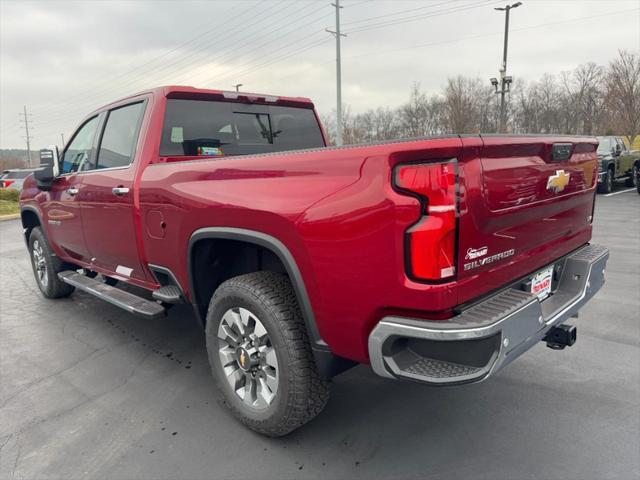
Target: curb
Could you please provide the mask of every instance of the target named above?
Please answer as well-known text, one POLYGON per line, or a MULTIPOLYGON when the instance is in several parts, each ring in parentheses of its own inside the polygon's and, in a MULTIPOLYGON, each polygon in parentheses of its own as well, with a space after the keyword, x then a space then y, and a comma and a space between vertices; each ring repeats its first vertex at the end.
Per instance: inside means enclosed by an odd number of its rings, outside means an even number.
POLYGON ((14 214, 4 215, 0 215, 0 222, 5 221, 12 220, 20 218, 20 214, 18 213, 14 214))

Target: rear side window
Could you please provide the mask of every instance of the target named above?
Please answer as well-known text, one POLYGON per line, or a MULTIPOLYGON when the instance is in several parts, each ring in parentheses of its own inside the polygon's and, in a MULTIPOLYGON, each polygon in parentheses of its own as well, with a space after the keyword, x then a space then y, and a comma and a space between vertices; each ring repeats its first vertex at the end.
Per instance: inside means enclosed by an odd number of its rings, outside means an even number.
POLYGON ((144 111, 144 103, 140 102, 133 104, 118 108, 110 111, 107 118, 98 153, 97 162, 97 169, 120 167, 128 166, 132 162, 141 122, 144 111))
POLYGON ((313 110, 309 109, 279 106, 256 105, 228 102, 219 102, 199 100, 168 99, 160 151, 160 156, 211 156, 238 155, 273 152, 296 149, 325 147, 321 131, 313 110))

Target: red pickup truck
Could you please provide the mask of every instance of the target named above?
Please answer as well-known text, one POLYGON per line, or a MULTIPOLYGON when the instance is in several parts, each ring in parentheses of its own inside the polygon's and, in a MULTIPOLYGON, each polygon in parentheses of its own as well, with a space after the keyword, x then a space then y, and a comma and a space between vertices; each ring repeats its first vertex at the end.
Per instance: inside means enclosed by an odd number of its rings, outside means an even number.
POLYGON ((271 436, 285 435, 315 417, 328 401, 330 378, 357 363, 369 363, 378 375, 432 385, 456 385, 485 380, 541 340, 557 350, 576 342, 576 327, 564 323, 603 286, 608 249, 590 243, 598 168, 597 139, 584 137, 459 135, 330 148, 311 100, 180 87, 163 87, 131 96, 94 111, 83 120, 60 155, 55 147, 41 151, 42 168, 26 180, 21 198, 22 222, 37 284, 47 298, 65 297, 77 288, 149 320, 161 317, 172 304, 188 302, 205 329, 211 370, 227 406, 248 427, 271 436), (145 289, 120 288, 125 283, 145 289))

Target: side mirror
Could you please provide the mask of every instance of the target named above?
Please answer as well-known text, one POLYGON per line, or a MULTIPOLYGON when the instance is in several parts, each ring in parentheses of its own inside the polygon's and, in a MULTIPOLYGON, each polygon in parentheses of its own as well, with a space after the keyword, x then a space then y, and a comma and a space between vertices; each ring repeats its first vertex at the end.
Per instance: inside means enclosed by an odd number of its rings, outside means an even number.
POLYGON ((49 190, 51 187, 55 178, 59 175, 59 155, 58 148, 56 145, 52 145, 47 148, 40 150, 40 168, 33 173, 37 183, 38 188, 45 190, 49 190))

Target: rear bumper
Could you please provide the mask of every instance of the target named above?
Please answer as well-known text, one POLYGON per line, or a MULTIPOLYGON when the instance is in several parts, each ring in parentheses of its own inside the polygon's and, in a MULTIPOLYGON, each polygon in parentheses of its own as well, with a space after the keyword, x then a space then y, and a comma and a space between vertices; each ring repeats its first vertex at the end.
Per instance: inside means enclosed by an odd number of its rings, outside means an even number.
POLYGON ((560 267, 560 278, 554 293, 541 303, 534 294, 515 288, 508 288, 488 298, 446 321, 431 321, 397 317, 384 317, 369 335, 368 347, 372 368, 379 375, 384 377, 411 380, 434 385, 446 385, 478 382, 495 373, 543 339, 550 329, 576 315, 578 311, 604 284, 606 263, 609 256, 608 249, 598 245, 590 244, 574 252, 554 264, 560 267))

